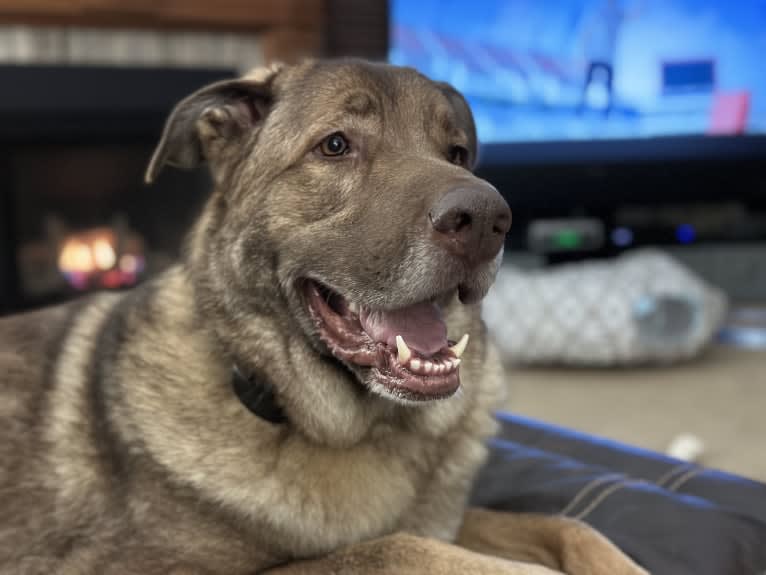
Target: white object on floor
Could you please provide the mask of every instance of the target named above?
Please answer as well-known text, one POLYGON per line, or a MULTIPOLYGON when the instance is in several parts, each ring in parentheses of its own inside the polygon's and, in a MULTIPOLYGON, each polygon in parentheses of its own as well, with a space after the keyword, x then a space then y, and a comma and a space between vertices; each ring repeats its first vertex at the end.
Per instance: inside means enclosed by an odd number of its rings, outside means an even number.
POLYGON ((669 363, 696 355, 711 339, 724 320, 728 302, 721 291, 705 282, 668 255, 656 250, 636 250, 609 261, 590 261, 529 271, 505 264, 500 270, 496 282, 484 302, 483 317, 497 345, 506 359, 522 363, 591 366, 604 366, 655 363, 669 363))
POLYGON ((692 463, 698 461, 705 451, 705 447, 703 441, 696 435, 689 433, 682 433, 675 437, 670 443, 665 453, 669 456, 692 463))

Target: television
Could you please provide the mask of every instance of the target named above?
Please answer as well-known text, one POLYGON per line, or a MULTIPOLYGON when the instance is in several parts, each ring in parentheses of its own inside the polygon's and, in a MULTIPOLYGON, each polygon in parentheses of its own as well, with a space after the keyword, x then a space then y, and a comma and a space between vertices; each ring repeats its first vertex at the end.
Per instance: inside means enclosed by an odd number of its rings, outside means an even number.
POLYGON ((597 156, 602 160, 755 154, 766 144, 766 0, 481 0, 472 3, 456 0, 391 1, 391 39, 389 54, 391 63, 416 67, 430 77, 450 82, 465 95, 473 109, 486 160, 521 163, 582 160, 597 156))

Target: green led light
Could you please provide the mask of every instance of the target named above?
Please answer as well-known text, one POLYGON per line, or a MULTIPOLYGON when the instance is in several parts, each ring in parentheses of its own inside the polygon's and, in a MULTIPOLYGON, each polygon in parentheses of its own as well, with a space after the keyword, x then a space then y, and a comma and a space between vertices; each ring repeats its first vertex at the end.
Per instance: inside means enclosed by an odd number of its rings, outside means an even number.
POLYGON ((582 236, 577 231, 571 230, 562 230, 553 235, 553 242, 556 247, 566 249, 574 249, 580 247, 582 244, 582 236))

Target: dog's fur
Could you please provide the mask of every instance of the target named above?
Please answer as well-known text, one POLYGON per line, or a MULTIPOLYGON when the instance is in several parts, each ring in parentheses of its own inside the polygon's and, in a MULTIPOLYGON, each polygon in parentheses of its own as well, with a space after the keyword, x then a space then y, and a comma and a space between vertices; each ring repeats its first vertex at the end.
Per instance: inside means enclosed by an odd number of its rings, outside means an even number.
POLYGON ((274 573, 541 573, 545 570, 480 554, 537 562, 579 574, 642 573, 593 530, 563 519, 472 512, 463 518, 471 478, 485 456, 484 440, 495 430, 491 412, 503 390, 499 364, 486 340, 477 303, 491 285, 498 259, 467 266, 436 245, 429 233, 428 209, 448 188, 486 186, 471 173, 477 147, 471 112, 458 92, 410 70, 352 60, 261 69, 247 76, 208 87, 181 102, 169 120, 146 178, 154 180, 165 163, 188 168, 207 161, 215 188, 190 236, 182 262, 131 292, 102 295, 0 321, 0 573, 245 574, 274 569, 274 573), (461 389, 449 398, 416 403, 378 389, 372 370, 338 362, 320 339, 299 287, 304 278, 318 279, 352 300, 381 310, 401 307, 430 298, 440 299, 451 337, 469 333, 472 339, 460 368, 461 389), (230 387, 233 363, 272 385, 289 421, 274 425, 247 411, 230 387), (323 157, 316 149, 328 133, 347 133, 354 148, 341 160, 323 157), (448 162, 451 145, 467 151, 456 164, 448 162), (475 552, 447 544, 456 540, 475 552))

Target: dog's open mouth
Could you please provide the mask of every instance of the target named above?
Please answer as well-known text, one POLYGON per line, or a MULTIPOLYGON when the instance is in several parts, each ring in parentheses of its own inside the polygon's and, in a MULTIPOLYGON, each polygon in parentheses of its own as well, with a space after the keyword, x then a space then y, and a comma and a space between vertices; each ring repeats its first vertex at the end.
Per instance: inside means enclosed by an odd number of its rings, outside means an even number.
POLYGON ((460 358, 468 342, 467 333, 457 343, 447 340, 447 329, 437 303, 426 301, 395 310, 371 310, 357 305, 316 281, 305 281, 305 294, 309 312, 319 331, 320 337, 333 355, 347 364, 371 368, 373 380, 382 386, 385 391, 399 398, 418 401, 450 397, 460 386, 459 370, 460 358))

